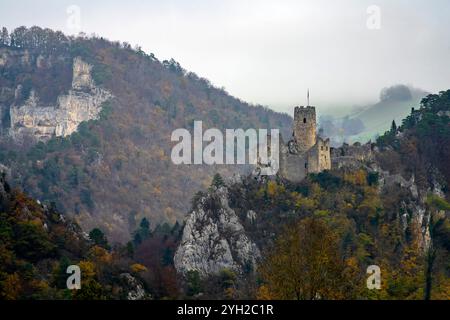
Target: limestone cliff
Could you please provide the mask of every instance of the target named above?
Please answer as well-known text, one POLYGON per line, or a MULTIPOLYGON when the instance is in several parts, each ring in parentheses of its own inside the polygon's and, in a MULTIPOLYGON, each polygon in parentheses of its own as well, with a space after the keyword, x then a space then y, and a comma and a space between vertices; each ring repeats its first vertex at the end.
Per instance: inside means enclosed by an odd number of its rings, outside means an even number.
MULTIPOLYGON (((27 190, 31 195, 44 201, 55 202, 59 210, 76 218, 86 231, 99 226, 112 240, 124 242, 129 241, 136 222, 145 217, 156 224, 184 219, 194 191, 201 189, 215 172, 215 165, 187 166, 173 164, 170 157, 172 147, 171 134, 176 128, 191 128, 192 121, 200 119, 209 127, 222 128, 279 128, 282 135, 287 136, 292 120, 288 115, 274 112, 261 106, 252 106, 211 85, 207 80, 185 70, 175 61, 160 61, 152 54, 127 48, 100 37, 66 37, 60 33, 34 28, 27 33, 33 41, 31 46, 0 46, 0 162, 12 170, 11 183, 27 190), (29 139, 11 141, 13 136, 20 137, 29 132, 43 142, 53 135, 67 135, 75 130, 80 121, 98 116, 99 108, 109 93, 115 97, 103 103, 109 114, 104 120, 89 124, 81 136, 72 134, 66 139, 59 139, 33 147, 29 139), (35 91, 36 108, 27 105, 31 90, 35 91), (10 115, 11 105, 14 109, 12 130, 10 115), (55 168, 59 175, 47 174, 55 168)), ((241 166, 222 166, 220 172, 225 176, 241 171, 241 166)))
MULTIPOLYGON (((20 140, 25 136, 31 136, 38 140, 43 141, 47 140, 53 136, 60 136, 64 137, 73 133, 81 122, 98 118, 102 104, 112 96, 108 91, 96 86, 91 76, 91 72, 92 66, 83 61, 80 57, 76 57, 73 62, 73 70, 72 87, 67 94, 62 94, 58 96, 57 101, 55 105, 45 105, 40 103, 39 98, 36 93, 32 90, 28 99, 23 104, 17 105, 12 105, 9 110, 10 120, 10 125, 9 134, 16 140, 20 140)), ((21 88, 20 85, 16 91, 16 95, 20 94, 21 88)))
MULTIPOLYGON (((378 158, 386 153, 368 144, 364 145, 356 144, 352 146, 345 145, 333 150, 336 166, 330 171, 320 173, 316 176, 303 179, 300 185, 281 177, 265 177, 255 174, 234 180, 226 186, 212 189, 198 199, 185 224, 182 238, 174 258, 175 267, 182 275, 191 270, 197 271, 204 277, 216 274, 226 267, 244 275, 247 270, 255 270, 256 263, 260 261, 261 253, 272 245, 276 235, 283 231, 283 224, 298 218, 317 214, 323 210, 333 212, 330 216, 342 215, 345 210, 336 208, 334 204, 339 202, 340 192, 351 192, 352 196, 372 187, 376 199, 380 200, 379 214, 389 220, 386 225, 395 230, 399 225, 399 236, 405 244, 413 232, 420 253, 426 253, 432 244, 432 236, 430 232, 432 212, 427 204, 428 196, 432 193, 445 199, 442 189, 446 181, 436 168, 429 168, 430 183, 417 183, 414 174, 410 176, 387 170, 380 165, 378 158), (354 173, 361 170, 369 176, 375 176, 377 182, 369 187, 369 183, 351 186, 342 179, 348 174, 354 173), (323 179, 321 194, 328 192, 329 199, 317 202, 309 201, 297 193, 300 188, 310 190, 318 187, 317 182, 323 179), (333 189, 333 179, 342 181, 339 189, 333 189), (297 198, 289 199, 293 194, 297 194, 297 198)), ((365 204, 361 202, 355 206, 358 218, 362 216, 365 204)), ((367 222, 357 220, 355 224, 362 225, 367 222)), ((365 201, 363 197, 355 201, 365 201)))
POLYGON ((363 169, 368 171, 377 175, 379 180, 379 193, 388 193, 393 189, 402 190, 405 198, 400 201, 401 212, 397 217, 401 224, 404 232, 409 227, 413 226, 418 229, 417 232, 420 236, 419 242, 419 246, 425 251, 429 248, 431 239, 430 234, 430 213, 426 208, 426 200, 429 193, 434 193, 441 197, 445 197, 442 192, 442 188, 438 181, 442 180, 441 175, 435 168, 429 168, 431 182, 428 187, 418 186, 413 175, 408 179, 405 179, 401 173, 397 173, 391 172, 382 168, 377 158, 383 155, 383 151, 370 142, 363 145, 356 143, 352 145, 345 144, 339 148, 332 149, 332 157, 333 169, 354 170, 363 169))
POLYGON ((255 268, 256 262, 260 256, 260 252, 255 243, 252 242, 246 234, 244 228, 234 210, 229 207, 228 200, 228 191, 226 187, 221 187, 211 191, 206 195, 199 199, 195 208, 188 217, 184 229, 181 243, 176 252, 174 259, 175 266, 178 272, 185 273, 192 270, 197 271, 204 276, 218 273, 225 268, 241 273, 249 268, 255 268))

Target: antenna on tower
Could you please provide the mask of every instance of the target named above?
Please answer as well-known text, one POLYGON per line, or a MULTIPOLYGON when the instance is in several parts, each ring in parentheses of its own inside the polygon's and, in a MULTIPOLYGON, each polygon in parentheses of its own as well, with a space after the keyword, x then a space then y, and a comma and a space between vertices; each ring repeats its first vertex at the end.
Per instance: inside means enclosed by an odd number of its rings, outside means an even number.
POLYGON ((310 94, 309 89, 308 87, 307 94, 307 106, 310 106, 310 94))

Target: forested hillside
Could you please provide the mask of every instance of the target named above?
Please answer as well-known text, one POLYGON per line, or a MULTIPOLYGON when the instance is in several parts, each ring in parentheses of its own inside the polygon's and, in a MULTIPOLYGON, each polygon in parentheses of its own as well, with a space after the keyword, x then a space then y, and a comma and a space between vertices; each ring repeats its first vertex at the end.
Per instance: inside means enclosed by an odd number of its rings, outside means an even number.
POLYGON ((217 176, 207 193, 197 193, 175 257, 175 267, 184 275, 187 292, 202 293, 208 297, 221 298, 297 299, 450 299, 450 216, 448 167, 450 136, 450 90, 425 97, 420 107, 413 110, 400 127, 393 123, 391 129, 371 146, 373 155, 355 166, 337 168, 317 174, 310 174, 302 183, 292 183, 283 179, 248 176, 237 182, 227 183, 217 176), (381 290, 368 290, 367 285, 367 267, 377 265, 381 271, 381 290), (255 263, 252 259, 258 255, 254 252, 261 254, 255 263))
POLYGON ((240 169, 235 167, 176 166, 170 161, 171 133, 176 128, 192 129, 193 120, 202 120, 204 128, 280 128, 285 135, 290 133, 291 120, 289 116, 275 113, 261 106, 252 106, 229 95, 225 90, 214 87, 209 81, 183 69, 176 61, 159 61, 156 57, 126 43, 112 42, 99 37, 70 37, 48 29, 19 27, 10 33, 3 28, 0 41, 0 112, 1 116, 0 153, 0 164, 7 167, 12 185, 22 187, 25 192, 42 201, 53 202, 60 211, 76 219, 85 230, 100 226, 112 240, 126 241, 143 216, 156 223, 164 221, 172 223, 184 217, 194 190, 205 188, 210 183, 213 172, 219 171, 225 176, 240 169), (51 104, 70 89, 73 60, 77 56, 92 66, 92 77, 96 85, 109 91, 113 97, 103 104, 99 119, 82 123, 77 132, 67 137, 53 137, 48 141, 36 143, 31 140, 17 142, 9 136, 10 118, 9 108, 27 101, 32 90, 39 99, 39 103, 51 104))
POLYGON ((448 164, 450 157, 450 89, 437 94, 431 94, 423 99, 420 108, 413 108, 410 114, 404 119, 399 127, 393 122, 390 130, 378 139, 377 143, 382 150, 386 151, 380 159, 384 167, 392 172, 398 172, 403 173, 406 175, 414 173, 419 182, 428 183, 434 176, 429 171, 433 172, 433 168, 437 168, 443 176, 441 180, 444 193, 449 194, 450 168, 448 164))
MULTIPOLYGON (((291 133, 291 119, 260 106, 251 106, 214 87, 205 79, 185 70, 175 61, 159 61, 156 57, 126 43, 116 43, 97 37, 70 37, 48 29, 19 27, 10 34, 3 28, 0 37, 0 171, 5 172, 0 179, 0 297, 7 299, 29 298, 40 299, 214 298, 305 299, 450 299, 450 200, 450 91, 429 95, 398 126, 393 120, 390 130, 367 147, 351 146, 369 154, 352 162, 308 177, 297 184, 280 177, 262 177, 255 174, 224 178, 244 167, 174 166, 170 160, 171 134, 175 128, 192 128, 193 120, 202 120, 205 128, 281 128, 285 137, 291 133), (25 103, 50 113, 44 106, 56 105, 61 96, 73 89, 74 59, 79 59, 93 68, 78 72, 85 84, 92 82, 112 95, 102 106, 99 116, 80 124, 77 131, 67 136, 55 136, 39 141, 32 136, 19 139, 11 135, 12 109, 25 103), (84 275, 81 291, 70 291, 65 288, 66 269, 69 264, 79 265, 84 275), (367 268, 372 264, 381 269, 381 290, 367 290, 367 268), (186 224, 177 223, 187 215, 186 224)), ((343 146, 332 151, 333 156, 346 153, 343 146)), ((78 94, 91 98, 80 86, 78 94)))
POLYGON ((142 299, 149 296, 140 277, 140 273, 146 269, 132 260, 132 252, 124 246, 119 246, 111 248, 103 233, 97 229, 92 230, 89 234, 83 233, 78 225, 68 219, 51 207, 44 206, 30 198, 18 189, 12 189, 1 174, 0 182, 0 299, 126 299, 137 298, 142 299), (68 290, 66 281, 73 272, 66 273, 69 265, 78 265, 81 272, 81 290, 68 290))

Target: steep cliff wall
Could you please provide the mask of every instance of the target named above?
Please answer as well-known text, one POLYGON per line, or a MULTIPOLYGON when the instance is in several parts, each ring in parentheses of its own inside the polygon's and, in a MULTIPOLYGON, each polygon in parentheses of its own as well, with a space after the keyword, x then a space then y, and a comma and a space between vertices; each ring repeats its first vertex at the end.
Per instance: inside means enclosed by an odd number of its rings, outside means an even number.
MULTIPOLYGON (((33 90, 28 98, 23 104, 17 105, 12 105, 9 110, 10 124, 9 133, 15 140, 19 140, 26 136, 30 136, 38 140, 43 141, 47 140, 54 135, 63 137, 73 133, 81 122, 98 118, 102 104, 112 96, 109 92, 96 86, 91 76, 91 71, 92 67, 77 56, 73 62, 73 70, 72 87, 67 94, 58 95, 56 105, 47 105, 40 103, 39 98, 33 90)), ((19 86, 18 91, 22 90, 19 86)))
POLYGON ((432 177, 433 183, 426 189, 416 183, 414 176, 406 179, 401 175, 382 170, 375 161, 357 171, 342 168, 303 179, 300 184, 291 181, 287 183, 276 179, 256 179, 251 175, 219 188, 211 190, 200 198, 186 220, 181 241, 174 257, 176 270, 185 276, 188 271, 197 271, 204 277, 215 275, 226 268, 245 276, 247 270, 254 270, 279 235, 285 231, 284 226, 306 217, 326 215, 326 219, 333 220, 349 234, 354 234, 346 241, 356 241, 364 229, 373 241, 367 249, 376 259, 385 257, 385 251, 398 252, 400 246, 407 248, 410 244, 421 255, 427 252, 432 242, 430 227, 432 213, 426 201, 431 193, 443 198, 442 187, 438 181, 440 177, 432 177), (378 179, 376 184, 369 184, 368 180, 351 182, 351 176, 358 176, 360 171, 365 173, 359 176, 377 175, 378 179), (299 189, 307 190, 307 196, 297 193, 299 189), (395 241, 383 242, 387 239, 395 239, 395 241))
POLYGON ((240 273, 247 268, 255 268, 257 259, 261 256, 259 250, 246 234, 244 228, 234 210, 229 207, 228 200, 228 191, 226 187, 220 187, 201 198, 198 202, 196 207, 190 214, 187 219, 184 229, 181 243, 175 255, 174 260, 175 266, 178 272, 185 273, 188 271, 197 271, 202 275, 207 275, 216 274, 226 268, 240 273))
MULTIPOLYGON (((163 222, 173 223, 184 218, 194 191, 202 189, 218 168, 210 165, 192 166, 174 165, 169 157, 173 144, 170 140, 171 134, 177 127, 190 129, 194 120, 202 119, 208 128, 278 128, 286 138, 293 119, 285 114, 279 114, 261 106, 252 106, 211 85, 207 80, 183 69, 174 61, 159 61, 153 55, 123 47, 102 38, 66 38, 58 33, 52 43, 48 43, 49 35, 42 39, 42 46, 29 48, 29 59, 25 53, 26 47, 0 47, 0 57, 5 56, 4 66, 0 66, 0 105, 5 106, 5 129, 0 139, 0 162, 12 170, 12 184, 25 188, 32 196, 42 200, 55 202, 59 209, 69 215, 75 216, 86 231, 98 226, 114 240, 128 242, 136 220, 146 217, 156 224, 163 222), (24 114, 38 113, 38 107, 56 107, 66 111, 54 115, 61 120, 59 127, 54 126, 53 120, 46 112, 38 122, 38 115, 31 116, 31 131, 42 131, 44 141, 54 130, 56 135, 69 134, 81 120, 94 118, 104 97, 92 85, 111 92, 114 98, 109 100, 105 119, 86 125, 86 131, 71 135, 65 139, 54 139, 53 143, 33 146, 24 138, 22 145, 11 143, 9 114, 11 105, 17 110, 30 98, 30 89, 35 91, 38 102, 36 108, 24 108, 24 114), (22 85, 22 94, 14 95, 18 85, 22 85), (80 57, 86 64, 74 62, 74 57, 80 57), (39 121, 43 124, 49 123, 50 127, 38 126, 39 121), (136 217, 130 218, 130 213, 136 213, 136 217)), ((219 170, 225 177, 241 170, 241 166, 221 166, 219 170)), ((16 130, 26 132, 25 128, 16 125, 16 130)), ((33 38, 41 37, 33 33, 33 38)))

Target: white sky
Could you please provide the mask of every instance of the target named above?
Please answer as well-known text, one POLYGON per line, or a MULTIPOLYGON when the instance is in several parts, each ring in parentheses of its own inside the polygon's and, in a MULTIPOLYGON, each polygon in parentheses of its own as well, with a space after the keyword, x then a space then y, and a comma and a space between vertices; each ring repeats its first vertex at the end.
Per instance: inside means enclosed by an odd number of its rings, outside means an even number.
POLYGON ((281 0, 277 1, 261 0, 119 1, 67 1, 56 0, 40 1, 0 0, 0 24, 11 29, 20 25, 48 27, 70 33, 79 32, 68 28, 68 7, 73 4, 80 8, 81 30, 89 34, 94 33, 113 40, 127 41, 133 45, 138 44, 147 52, 152 52, 161 60, 173 57, 185 68, 211 80, 215 85, 225 87, 231 94, 249 102, 266 105, 276 110, 289 112, 293 106, 306 103, 306 89, 310 87, 312 104, 325 109, 363 104, 376 101, 381 88, 399 83, 409 84, 433 92, 450 88, 450 2, 446 0, 339 0, 281 0), (366 11, 370 5, 377 5, 381 10, 380 30, 370 30, 366 24, 369 15, 366 11))

